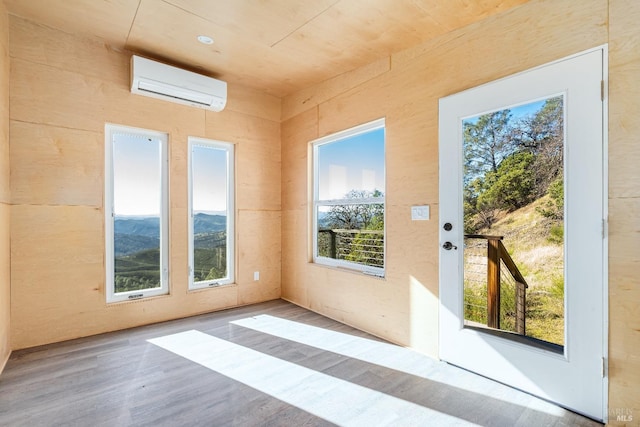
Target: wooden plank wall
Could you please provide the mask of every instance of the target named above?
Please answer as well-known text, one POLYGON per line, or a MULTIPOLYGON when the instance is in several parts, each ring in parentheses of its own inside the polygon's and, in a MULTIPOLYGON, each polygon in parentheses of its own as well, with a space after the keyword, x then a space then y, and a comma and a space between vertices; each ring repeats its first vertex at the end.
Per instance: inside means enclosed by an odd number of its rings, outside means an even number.
POLYGON ((217 113, 129 94, 129 53, 112 50, 99 42, 78 38, 10 15, 11 109, 11 253, 12 257, 11 328, 12 348, 17 349, 278 298, 280 294, 280 169, 280 99, 240 86, 230 84, 228 106, 222 113, 217 113), (104 242, 104 123, 112 123, 167 132, 170 139, 170 295, 131 302, 107 305, 105 301, 104 242), (236 143, 237 268, 236 285, 188 292, 187 213, 187 136, 197 136, 236 143), (253 282, 253 271, 260 271, 260 281, 253 282))
POLYGON ((640 193, 640 2, 633 0, 610 0, 609 21, 609 40, 610 44, 609 67, 609 292, 610 319, 609 340, 610 413, 615 413, 616 409, 630 408, 633 413, 633 422, 637 424, 640 414, 640 193))
POLYGON ((11 351, 10 336, 10 211, 10 190, 9 135, 9 24, 8 14, 3 1, 0 1, 0 373, 7 361, 11 351))
POLYGON ((609 187, 610 410, 627 409, 640 414, 640 288, 636 272, 640 271, 640 91, 640 4, 634 0, 533 0, 522 7, 472 25, 299 92, 280 100, 245 88, 230 86, 229 107, 222 113, 209 113, 128 94, 128 54, 13 17, 9 21, 0 0, 0 130, 0 151, 7 154, 8 22, 11 36, 11 144, 12 182, 9 190, 5 154, 0 165, 0 364, 8 356, 8 338, 15 349, 279 297, 281 276, 284 298, 385 338, 437 356, 438 286, 438 228, 437 111, 439 98, 609 41, 609 78, 609 187), (169 132, 171 137, 171 248, 172 292, 171 296, 107 306, 104 299, 103 129, 105 121, 169 132), (309 265, 309 140, 379 117, 387 119, 388 271, 384 280, 309 265), (186 289, 186 139, 189 134, 236 142, 238 158, 238 286, 188 293, 186 289), (430 204, 432 220, 424 222, 410 222, 410 205, 430 204), (11 216, 12 294, 11 335, 9 331, 8 218, 11 216), (261 270, 261 282, 251 282, 254 270, 261 270))
POLYGON ((640 261, 640 133, 640 6, 635 0, 619 1, 595 0, 534 0, 518 8, 461 29, 375 63, 283 98, 282 149, 282 187, 283 195, 282 290, 283 298, 392 341, 438 356, 438 98, 445 96, 597 46, 610 42, 610 115, 609 143, 610 167, 610 294, 611 312, 610 335, 610 408, 626 408, 640 414, 640 315, 640 288, 637 277, 640 261), (309 203, 309 140, 368 121, 386 116, 387 134, 387 278, 382 280, 310 264, 309 203), (411 222, 410 205, 427 204, 431 206, 431 220, 411 222))

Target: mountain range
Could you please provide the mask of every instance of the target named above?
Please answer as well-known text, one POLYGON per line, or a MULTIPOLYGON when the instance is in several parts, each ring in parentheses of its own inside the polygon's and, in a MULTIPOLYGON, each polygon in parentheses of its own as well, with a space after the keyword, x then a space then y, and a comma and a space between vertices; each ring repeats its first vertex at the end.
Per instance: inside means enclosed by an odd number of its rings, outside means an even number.
MULTIPOLYGON (((120 257, 134 254, 146 250, 159 248, 160 226, 159 217, 148 217, 116 216, 114 224, 115 244, 115 256, 120 257)), ((196 241, 205 240, 210 240, 214 236, 219 237, 220 233, 226 231, 226 216, 201 213, 196 213, 194 217, 194 234, 197 235, 196 241)))

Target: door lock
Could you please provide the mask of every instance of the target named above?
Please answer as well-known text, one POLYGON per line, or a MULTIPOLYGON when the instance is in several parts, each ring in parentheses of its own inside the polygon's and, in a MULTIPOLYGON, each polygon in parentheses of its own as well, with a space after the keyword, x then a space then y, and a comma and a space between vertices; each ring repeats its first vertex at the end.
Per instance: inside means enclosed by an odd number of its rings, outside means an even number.
POLYGON ((445 223, 443 227, 445 231, 451 231, 453 227, 451 223, 447 222, 448 223, 445 223))
POLYGON ((452 249, 457 250, 457 246, 454 245, 450 242, 448 241, 444 243, 442 247, 446 250, 450 250, 452 249))

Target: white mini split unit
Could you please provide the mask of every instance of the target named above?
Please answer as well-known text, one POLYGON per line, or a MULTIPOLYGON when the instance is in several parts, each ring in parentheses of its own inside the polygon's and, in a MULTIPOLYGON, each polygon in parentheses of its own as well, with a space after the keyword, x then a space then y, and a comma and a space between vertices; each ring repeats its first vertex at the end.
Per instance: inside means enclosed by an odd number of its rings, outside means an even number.
POLYGON ((202 108, 218 112, 224 109, 227 99, 227 86, 226 82, 137 56, 133 55, 131 59, 131 92, 168 101, 202 108))

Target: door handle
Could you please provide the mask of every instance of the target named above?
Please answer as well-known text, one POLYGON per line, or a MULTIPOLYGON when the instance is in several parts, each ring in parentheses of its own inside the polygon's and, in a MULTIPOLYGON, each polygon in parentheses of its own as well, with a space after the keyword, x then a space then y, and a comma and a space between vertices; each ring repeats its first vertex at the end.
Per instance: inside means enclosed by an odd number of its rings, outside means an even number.
POLYGON ((457 250, 457 246, 454 245, 450 242, 448 241, 444 243, 442 247, 446 250, 450 250, 452 249, 457 250))

